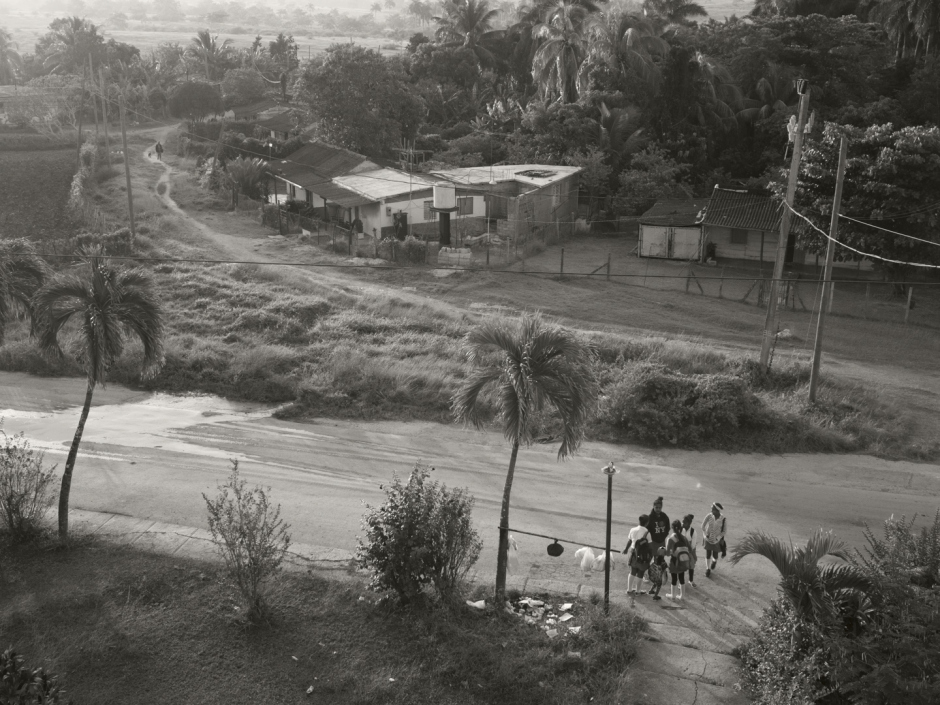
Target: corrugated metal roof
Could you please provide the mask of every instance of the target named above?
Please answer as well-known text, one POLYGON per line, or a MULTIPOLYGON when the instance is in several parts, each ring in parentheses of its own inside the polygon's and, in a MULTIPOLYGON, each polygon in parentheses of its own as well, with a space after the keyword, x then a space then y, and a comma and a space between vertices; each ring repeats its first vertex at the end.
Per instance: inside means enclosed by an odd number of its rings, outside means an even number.
POLYGON ((459 184, 470 185, 481 185, 488 184, 491 179, 496 182, 509 181, 515 181, 538 188, 557 182, 581 171, 581 167, 534 164, 525 164, 523 165, 506 165, 459 168, 444 170, 433 170, 431 173, 459 184))
POLYGON ((235 106, 231 108, 236 119, 253 116, 264 111, 279 106, 278 102, 270 98, 265 98, 245 105, 235 106))
POLYGON ((405 172, 393 169, 387 168, 360 172, 334 178, 334 183, 370 198, 373 202, 383 200, 391 197, 432 187, 435 182, 419 174, 405 172))
POLYGON ((716 186, 701 221, 706 225, 753 230, 779 231, 782 208, 782 203, 776 199, 749 194, 747 192, 720 188, 716 186))
POLYGON ((694 226, 700 224, 699 217, 703 209, 707 207, 709 201, 707 197, 697 199, 670 199, 658 202, 642 215, 639 220, 640 224, 678 226, 694 226))

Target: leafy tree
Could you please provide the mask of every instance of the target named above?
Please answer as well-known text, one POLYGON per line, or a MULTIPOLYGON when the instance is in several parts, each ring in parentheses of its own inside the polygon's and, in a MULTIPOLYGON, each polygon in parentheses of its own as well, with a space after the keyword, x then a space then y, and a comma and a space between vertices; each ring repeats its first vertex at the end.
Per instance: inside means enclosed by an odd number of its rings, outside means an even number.
POLYGON ((372 156, 382 155, 397 146, 402 137, 413 138, 421 121, 424 108, 405 83, 404 73, 399 64, 385 59, 379 52, 352 44, 337 44, 306 64, 295 85, 296 98, 307 105, 318 136, 326 141, 372 156))
POLYGON ((606 156, 603 150, 594 147, 584 152, 577 152, 568 156, 566 160, 568 164, 582 168, 580 179, 582 185, 588 193, 589 202, 588 207, 588 220, 593 219, 594 213, 598 211, 600 204, 609 192, 611 173, 612 169, 606 161, 606 156))
POLYGON ((22 59, 20 55, 17 51, 18 46, 12 39, 12 35, 4 28, 0 28, 0 85, 13 83, 17 70, 22 66, 22 59))
POLYGON ((925 123, 931 123, 936 126, 940 126, 940 56, 927 58, 924 64, 912 74, 910 84, 900 97, 901 100, 914 120, 925 123))
POLYGON ((523 117, 522 124, 508 139, 509 147, 508 159, 516 163, 564 164, 567 156, 585 151, 598 143, 598 125, 589 107, 579 103, 565 104, 558 101, 547 105, 539 101, 531 101, 523 117))
POLYGON ((687 172, 689 165, 679 163, 669 156, 660 146, 653 144, 633 156, 630 167, 622 172, 619 177, 620 190, 614 198, 614 208, 619 214, 638 215, 646 211, 659 199, 691 195, 691 191, 680 183, 681 176, 687 172))
POLYGON ((668 25, 690 25, 694 23, 693 17, 707 17, 708 13, 700 4, 683 0, 645 0, 643 4, 644 12, 662 21, 668 25))
POLYGON ((269 43, 269 54, 279 67, 281 71, 291 71, 297 68, 299 64, 298 57, 298 47, 294 39, 293 35, 286 35, 280 32, 275 39, 269 43))
POLYGON ((256 199, 260 197, 265 178, 268 172, 268 162, 260 158, 239 157, 228 162, 226 166, 226 172, 232 186, 240 193, 244 194, 250 198, 256 199))
MULTIPOLYGON (((840 219, 839 241, 858 250, 891 260, 916 263, 940 264, 940 246, 931 243, 940 243, 940 210, 936 203, 940 187, 940 128, 915 126, 895 130, 891 124, 873 126, 863 129, 826 123, 822 138, 809 141, 804 151, 802 172, 798 187, 796 208, 828 233, 840 136, 845 133, 850 141, 841 212, 864 223, 840 219), (928 241, 924 242, 879 230, 864 222, 928 241)), ((827 239, 808 227, 802 231, 801 246, 812 252, 825 252, 827 239)), ((912 268, 906 265, 875 260, 889 279, 896 281, 912 268)), ((838 246, 834 254, 837 260, 853 259, 859 256, 850 250, 838 246)))
POLYGON ((60 540, 67 540, 69 497, 73 471, 84 427, 87 420, 95 387, 105 382, 109 370, 123 351, 128 334, 138 338, 142 345, 142 377, 154 376, 163 365, 163 310, 155 296, 150 278, 141 270, 115 267, 95 249, 84 256, 84 272, 68 271, 57 274, 37 292, 34 299, 40 347, 46 353, 56 357, 63 356, 59 339, 70 320, 76 323, 78 357, 86 372, 87 386, 84 404, 63 472, 58 510, 58 527, 60 540))
POLYGON ((73 75, 47 75, 30 80, 26 85, 35 91, 22 97, 18 102, 18 109, 32 127, 41 132, 57 134, 67 128, 76 129, 84 100, 80 78, 73 75))
POLYGON ((661 80, 660 64, 669 53, 669 45, 659 36, 651 23, 638 15, 627 13, 612 13, 604 17, 595 17, 588 25, 586 30, 590 40, 590 52, 581 71, 582 92, 585 78, 600 67, 604 67, 615 75, 614 87, 626 92, 633 103, 638 98, 631 89, 635 82, 629 81, 630 77, 635 77, 648 95, 653 95, 659 87, 661 80))
POLYGON ((452 406, 455 419, 483 427, 484 394, 491 392, 485 399, 496 407, 506 438, 511 443, 511 455, 502 499, 496 581, 496 602, 501 605, 505 594, 509 540, 509 505, 518 448, 530 444, 533 438, 532 418, 545 408, 553 409, 561 424, 561 444, 557 458, 564 459, 576 452, 583 438, 586 423, 597 403, 598 386, 593 365, 594 355, 591 348, 565 329, 545 322, 539 315, 528 315, 517 321, 495 320, 483 323, 469 333, 465 340, 465 351, 470 370, 468 376, 453 397, 452 406))
POLYGON ((866 0, 755 0, 754 6, 750 14, 756 17, 779 16, 821 15, 835 18, 860 12, 866 0))
POLYGON ((818 529, 802 548, 796 548, 760 531, 749 532, 732 551, 730 560, 733 566, 748 556, 757 555, 769 559, 780 574, 779 589, 800 619, 809 624, 823 626, 832 625, 838 621, 843 611, 861 594, 867 594, 872 588, 871 581, 849 561, 849 554, 844 543, 830 532, 818 529), (828 555, 846 562, 820 565, 820 561, 828 555))
POLYGON ((42 285, 48 273, 48 266, 36 253, 34 246, 27 239, 0 239, 0 345, 2 345, 7 324, 20 315, 32 315, 31 298, 42 285))
POLYGON ((227 71, 221 85, 225 106, 230 107, 250 104, 263 98, 267 89, 267 84, 259 72, 252 68, 240 68, 227 71))
POLYGON ((179 86, 169 99, 168 108, 171 116, 188 120, 192 126, 198 121, 209 115, 221 113, 224 108, 218 89, 211 84, 198 81, 190 81, 179 86))

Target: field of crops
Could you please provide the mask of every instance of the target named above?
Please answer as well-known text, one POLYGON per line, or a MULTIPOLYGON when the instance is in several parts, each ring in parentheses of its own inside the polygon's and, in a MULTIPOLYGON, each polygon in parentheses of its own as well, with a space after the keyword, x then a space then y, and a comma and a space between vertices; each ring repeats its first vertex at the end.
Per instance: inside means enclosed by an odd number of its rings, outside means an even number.
POLYGON ((77 155, 75 149, 37 151, 0 151, 0 235, 9 237, 26 236, 40 241, 62 237, 69 226, 67 202, 70 185, 76 166, 77 155))

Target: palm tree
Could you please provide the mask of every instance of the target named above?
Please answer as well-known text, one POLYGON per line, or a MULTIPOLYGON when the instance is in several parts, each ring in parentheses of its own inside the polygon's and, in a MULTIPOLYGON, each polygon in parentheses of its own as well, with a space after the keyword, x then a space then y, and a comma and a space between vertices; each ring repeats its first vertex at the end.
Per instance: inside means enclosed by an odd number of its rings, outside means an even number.
POLYGON ((433 18, 438 24, 436 35, 437 40, 447 46, 462 46, 473 52, 479 66, 492 66, 497 62, 492 51, 485 45, 505 33, 501 30, 492 30, 492 24, 498 13, 497 9, 491 9, 487 0, 448 0, 443 6, 444 10, 442 16, 433 18))
POLYGON ((150 278, 140 269, 115 268, 101 253, 99 248, 87 252, 84 258, 85 272, 62 272, 37 292, 34 301, 41 350, 58 358, 63 354, 59 344, 59 336, 68 322, 74 320, 78 326, 77 347, 88 380, 84 404, 63 472, 58 511, 58 528, 60 540, 67 540, 69 496, 73 470, 95 387, 104 383, 109 369, 123 351, 126 338, 130 335, 139 338, 143 346, 142 377, 147 378, 157 373, 163 362, 163 310, 155 296, 150 278))
POLYGON ((220 44, 218 42, 218 35, 212 36, 208 29, 198 31, 187 50, 187 54, 195 59, 202 61, 205 65, 206 77, 208 81, 212 81, 212 70, 227 58, 231 51, 230 46, 233 40, 227 39, 220 44))
POLYGON ((22 60, 20 55, 17 51, 18 45, 12 39, 12 35, 5 28, 0 28, 0 85, 5 85, 14 82, 16 71, 22 64, 22 60))
POLYGON ((509 504, 518 449, 532 441, 532 416, 547 406, 553 408, 562 426, 559 459, 563 459, 576 452, 582 440, 585 425, 596 403, 598 387, 593 366, 593 350, 566 329, 545 323, 539 315, 527 315, 518 321, 496 320, 485 322, 469 333, 465 340, 465 352, 470 368, 469 375, 452 398, 452 409, 456 419, 481 428, 483 424, 480 397, 488 391, 503 423, 504 434, 512 448, 502 501, 496 581, 496 600, 502 602, 505 592, 508 552, 509 504))
POLYGON ((36 253, 32 244, 27 239, 1 239, 0 244, 0 345, 2 345, 7 324, 19 315, 28 315, 32 313, 31 301, 34 294, 44 283, 48 269, 45 262, 36 253))
POLYGON ((544 41, 536 51, 533 61, 533 77, 544 99, 557 97, 564 103, 574 102, 578 98, 581 66, 587 55, 587 43, 584 31, 585 21, 589 15, 588 10, 582 5, 571 0, 559 0, 555 5, 547 9, 544 21, 533 29, 533 36, 544 41))
POLYGON ((832 532, 818 529, 808 541, 805 547, 796 548, 762 532, 749 532, 731 553, 731 563, 736 564, 749 555, 760 555, 770 560, 780 573, 781 579, 779 589, 799 617, 807 623, 823 626, 831 624, 838 618, 841 607, 850 603, 852 599, 869 592, 872 588, 871 582, 853 565, 845 563, 820 565, 820 560, 828 555, 849 562, 849 554, 844 542, 834 536, 832 532))
POLYGON ((688 66, 690 71, 694 95, 691 118, 693 122, 704 127, 710 123, 719 125, 728 130, 736 125, 735 117, 738 109, 742 106, 743 97, 730 71, 718 61, 697 51, 692 56, 688 66))
POLYGON ((91 55, 97 66, 97 55, 103 45, 103 38, 98 33, 98 27, 87 20, 76 16, 66 18, 58 18, 51 24, 53 41, 43 61, 43 65, 53 73, 81 72, 91 55))
POLYGON ((780 66, 772 62, 768 62, 766 74, 758 80, 752 92, 752 97, 742 101, 744 108, 738 112, 738 118, 748 123, 752 123, 770 116, 777 110, 786 110, 797 102, 797 95, 792 76, 780 66))
POLYGON ((590 41, 590 52, 581 69, 581 91, 585 89, 585 78, 593 66, 603 64, 621 76, 634 74, 654 91, 658 88, 661 78, 659 64, 669 52, 669 44, 656 33, 652 24, 638 15, 630 13, 615 13, 603 18, 595 17, 587 23, 586 32, 590 41))

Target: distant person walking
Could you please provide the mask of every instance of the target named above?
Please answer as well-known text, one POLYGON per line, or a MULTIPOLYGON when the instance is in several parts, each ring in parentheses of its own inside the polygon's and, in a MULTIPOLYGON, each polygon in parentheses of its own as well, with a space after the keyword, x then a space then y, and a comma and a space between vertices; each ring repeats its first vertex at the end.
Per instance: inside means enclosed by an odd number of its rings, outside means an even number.
POLYGON ((685 583, 685 575, 691 564, 691 551, 687 540, 682 534, 682 523, 676 519, 672 524, 672 532, 667 540, 666 553, 670 556, 669 567, 671 578, 670 592, 666 597, 683 600, 683 587, 685 583))
POLYGON ((690 587, 696 587, 694 580, 694 570, 697 563, 697 556, 696 545, 694 535, 696 530, 691 526, 695 516, 687 513, 682 520, 682 534, 689 544, 691 556, 691 564, 688 572, 689 576, 689 583, 690 587))
POLYGON ((723 506, 718 502, 714 502, 710 512, 705 518, 702 525, 702 530, 707 563, 705 576, 709 577, 716 568, 719 556, 726 557, 726 518, 723 514, 723 506))
POLYGON ((628 541, 623 553, 627 555, 627 560, 630 570, 627 580, 627 594, 636 595, 640 589, 644 575, 649 568, 653 553, 649 538, 650 534, 647 526, 649 517, 645 514, 639 517, 639 525, 630 530, 628 537, 628 541))
POLYGON ((155 146, 154 150, 156 153, 158 160, 162 161, 162 156, 164 149, 161 143, 158 141, 155 146))

